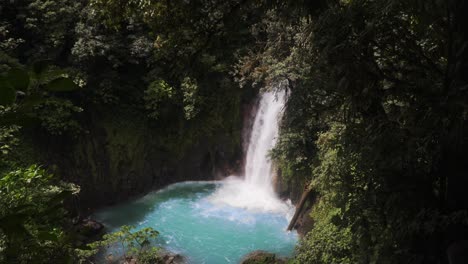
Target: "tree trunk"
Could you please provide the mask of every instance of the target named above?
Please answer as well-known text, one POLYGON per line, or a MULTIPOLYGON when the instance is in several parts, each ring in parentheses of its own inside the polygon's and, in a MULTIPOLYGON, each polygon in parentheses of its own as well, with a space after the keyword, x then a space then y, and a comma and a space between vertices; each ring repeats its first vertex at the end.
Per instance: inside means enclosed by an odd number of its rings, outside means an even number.
POLYGON ((297 221, 305 204, 305 203, 312 192, 312 190, 311 188, 307 188, 303 193, 301 197, 300 201, 296 209, 295 213, 288 226, 287 230, 290 231, 293 229, 296 224, 297 221))

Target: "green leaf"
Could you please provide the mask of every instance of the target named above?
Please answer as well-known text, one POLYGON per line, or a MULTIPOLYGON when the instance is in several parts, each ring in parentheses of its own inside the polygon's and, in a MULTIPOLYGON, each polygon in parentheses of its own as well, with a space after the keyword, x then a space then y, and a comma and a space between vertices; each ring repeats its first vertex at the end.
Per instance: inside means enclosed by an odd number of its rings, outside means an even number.
POLYGON ((44 231, 42 231, 38 233, 38 238, 41 240, 52 241, 57 242, 59 240, 56 234, 54 234, 50 232, 44 231))
POLYGON ((16 98, 16 92, 13 86, 6 80, 2 78, 0 80, 0 105, 6 106, 10 105, 14 103, 16 98))
POLYGON ((48 69, 52 63, 52 60, 42 60, 34 62, 32 68, 33 68, 33 72, 38 76, 42 75, 48 69))
POLYGON ((29 74, 24 70, 16 68, 14 68, 9 71, 7 76, 8 80, 9 83, 17 90, 21 90, 25 91, 29 87, 30 79, 29 74))
POLYGON ((58 78, 52 81, 46 85, 46 90, 54 92, 66 92, 75 90, 79 88, 71 79, 63 77, 59 78, 58 78))

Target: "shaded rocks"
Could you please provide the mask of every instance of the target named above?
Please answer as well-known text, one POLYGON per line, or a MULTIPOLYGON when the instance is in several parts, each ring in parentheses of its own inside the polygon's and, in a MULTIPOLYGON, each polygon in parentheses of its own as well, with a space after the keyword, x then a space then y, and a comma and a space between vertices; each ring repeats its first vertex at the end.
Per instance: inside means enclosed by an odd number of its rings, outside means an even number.
POLYGON ((76 223, 74 224, 73 229, 76 236, 74 244, 78 247, 85 245, 89 243, 97 240, 101 238, 104 233, 104 225, 101 223, 97 221, 90 219, 83 219, 76 223))
POLYGON ((163 249, 161 250, 163 251, 156 256, 149 258, 151 259, 145 258, 144 260, 140 260, 136 257, 132 256, 115 258, 113 255, 109 255, 106 259, 105 263, 118 264, 140 264, 144 263, 159 264, 187 264, 186 258, 179 254, 175 254, 163 249))
POLYGON ((240 263, 241 264, 283 264, 287 263, 287 259, 281 258, 272 253, 271 253, 264 251, 254 251, 244 256, 240 263))
POLYGON ((85 219, 84 221, 83 219, 81 226, 90 234, 95 235, 93 234, 98 234, 103 230, 104 226, 103 224, 95 220, 89 219, 85 219))
POLYGON ((310 214, 312 210, 312 208, 307 208, 309 209, 305 210, 304 211, 297 221, 295 227, 294 227, 301 238, 303 237, 313 228, 314 222, 310 214))
POLYGON ((166 264, 185 264, 187 263, 185 258, 181 255, 177 254, 171 254, 169 255, 163 256, 163 263, 166 264))
POLYGON ((185 257, 179 254, 173 253, 164 249, 162 249, 160 253, 160 257, 161 261, 160 263, 167 264, 187 264, 187 261, 185 257))

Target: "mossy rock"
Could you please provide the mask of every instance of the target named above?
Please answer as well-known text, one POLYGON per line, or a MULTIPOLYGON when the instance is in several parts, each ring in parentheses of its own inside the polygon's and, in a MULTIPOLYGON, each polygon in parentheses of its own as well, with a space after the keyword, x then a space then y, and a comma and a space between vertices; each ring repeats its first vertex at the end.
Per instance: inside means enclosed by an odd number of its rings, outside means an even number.
POLYGON ((242 261, 239 263, 244 264, 282 264, 287 262, 283 258, 278 258, 275 254, 263 251, 255 251, 250 253, 243 257, 242 261))
POLYGON ((97 221, 90 219, 84 219, 77 223, 74 227, 74 229, 75 233, 81 237, 86 240, 93 240, 102 236, 104 229, 104 225, 101 223, 97 221))

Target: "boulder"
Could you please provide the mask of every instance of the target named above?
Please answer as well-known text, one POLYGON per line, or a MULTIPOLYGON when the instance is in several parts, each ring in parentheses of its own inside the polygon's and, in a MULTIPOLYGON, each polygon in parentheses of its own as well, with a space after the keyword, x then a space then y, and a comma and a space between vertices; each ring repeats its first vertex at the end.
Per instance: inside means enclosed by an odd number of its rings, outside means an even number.
POLYGON ((101 223, 91 219, 84 219, 79 221, 79 222, 75 224, 74 229, 77 237, 75 242, 77 246, 85 245, 85 244, 98 240, 103 234, 104 229, 104 225, 101 223))
POLYGON ((104 228, 103 224, 95 220, 89 219, 89 218, 81 221, 78 225, 78 231, 83 235, 90 238, 98 235, 102 232, 104 228))
POLYGON ((282 264, 286 263, 286 260, 275 255, 275 254, 264 251, 258 250, 260 251, 255 251, 250 253, 243 257, 243 258, 240 263, 241 264, 282 264))
POLYGON ((186 264, 187 262, 186 258, 183 256, 179 254, 173 253, 163 249, 160 253, 160 256, 162 260, 162 263, 167 264, 186 264))

